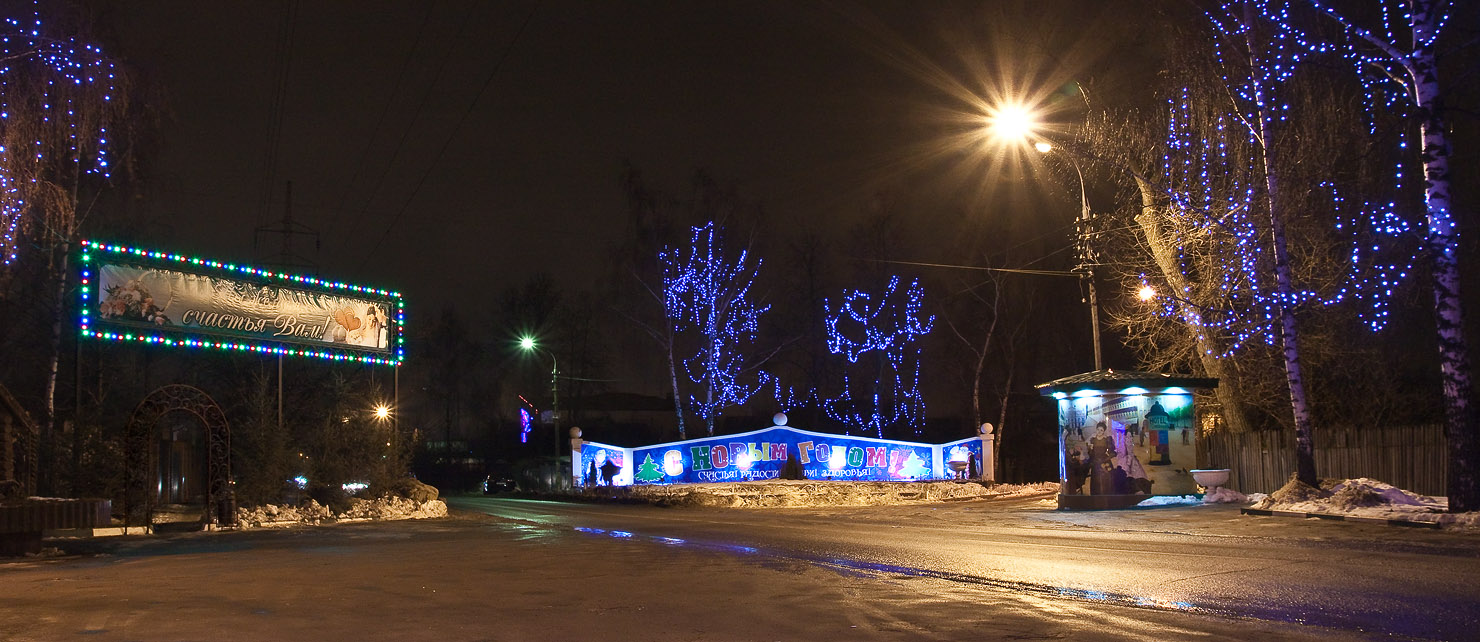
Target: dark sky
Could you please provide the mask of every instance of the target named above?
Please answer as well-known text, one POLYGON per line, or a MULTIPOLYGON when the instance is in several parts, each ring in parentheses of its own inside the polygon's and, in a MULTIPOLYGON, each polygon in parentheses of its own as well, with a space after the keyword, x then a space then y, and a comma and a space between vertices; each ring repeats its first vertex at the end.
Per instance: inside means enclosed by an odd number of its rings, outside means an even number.
MULTIPOLYGON (((918 214, 922 224, 981 204, 940 205, 955 190, 970 196, 974 179, 942 184, 940 159, 921 165, 910 162, 939 130, 930 113, 967 107, 932 77, 952 77, 982 94, 1017 45, 1069 41, 1048 50, 1078 60, 1041 63, 1040 80, 1051 84, 1104 63, 1104 50, 1083 52, 1086 37, 1062 33, 1065 23, 1085 31, 1108 12, 1094 3, 886 3, 871 5, 778 2, 443 2, 136 2, 108 8, 122 56, 162 89, 168 110, 151 161, 142 209, 155 225, 151 246, 232 260, 275 254, 276 239, 253 255, 254 229, 282 218, 286 181, 293 181, 292 217, 322 234, 322 249, 299 248, 328 277, 403 290, 413 307, 438 305, 452 297, 485 298, 540 271, 551 272, 572 288, 589 287, 606 263, 605 246, 621 232, 625 214, 619 178, 627 161, 660 187, 679 192, 699 166, 767 208, 776 224, 802 228, 844 226, 884 190, 902 201, 932 203, 918 214), (998 33, 996 48, 970 52, 972 37, 998 33), (286 64, 278 64, 287 23, 291 31, 286 64), (1000 36, 1009 21, 1018 41, 1000 36)), ((957 173, 975 173, 981 166, 955 162, 957 173)))

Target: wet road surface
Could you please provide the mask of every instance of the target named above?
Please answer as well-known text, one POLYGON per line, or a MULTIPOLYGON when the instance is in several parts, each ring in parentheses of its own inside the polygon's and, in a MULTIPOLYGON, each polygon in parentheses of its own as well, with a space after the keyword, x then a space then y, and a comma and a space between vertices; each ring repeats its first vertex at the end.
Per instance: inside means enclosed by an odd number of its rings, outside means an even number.
POLYGON ((529 524, 573 529, 589 535, 644 540, 748 558, 787 560, 874 577, 911 577, 1032 596, 1048 601, 1119 605, 1169 613, 1193 613, 1321 626, 1357 634, 1392 634, 1430 639, 1471 639, 1480 628, 1480 592, 1473 580, 1480 571, 1480 534, 1405 530, 1393 526, 1242 516, 1231 506, 1199 506, 1082 513, 1053 511, 1038 500, 984 501, 912 506, 824 509, 678 509, 625 505, 577 504, 477 497, 452 499, 452 506, 529 524))

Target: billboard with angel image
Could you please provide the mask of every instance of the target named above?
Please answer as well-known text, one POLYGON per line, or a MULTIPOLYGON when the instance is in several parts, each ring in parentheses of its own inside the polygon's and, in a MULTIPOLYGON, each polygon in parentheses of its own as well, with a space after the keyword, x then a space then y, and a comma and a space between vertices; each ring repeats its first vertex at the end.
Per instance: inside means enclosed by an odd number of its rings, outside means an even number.
POLYGON ((195 347, 204 346, 373 362, 398 361, 402 358, 401 325, 405 313, 399 293, 255 268, 121 247, 89 244, 81 259, 82 306, 80 318, 84 335, 195 347), (304 348, 283 347, 286 343, 304 348))

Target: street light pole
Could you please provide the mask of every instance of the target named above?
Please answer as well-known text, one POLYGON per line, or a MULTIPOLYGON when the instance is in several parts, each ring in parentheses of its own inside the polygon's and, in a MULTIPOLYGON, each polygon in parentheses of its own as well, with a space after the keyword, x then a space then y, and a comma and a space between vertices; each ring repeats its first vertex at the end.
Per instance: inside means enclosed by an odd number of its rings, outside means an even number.
POLYGON ((526 351, 542 352, 550 357, 552 363, 550 388, 552 397, 552 421, 555 435, 556 457, 560 455, 562 448, 562 439, 560 431, 560 418, 558 400, 558 361, 554 352, 539 347, 533 338, 527 336, 520 339, 519 346, 526 351))
POLYGON ((558 366, 556 358, 553 352, 549 352, 552 361, 551 382, 552 406, 554 433, 556 449, 555 453, 557 457, 560 455, 562 442, 560 427, 560 417, 558 401, 558 366))
MULTIPOLYGON (((1079 263, 1072 271, 1081 275, 1087 286, 1088 303, 1090 308, 1095 371, 1103 370, 1098 303, 1094 272, 1097 261, 1089 242, 1091 219, 1084 176, 1074 151, 1065 149, 1063 153, 1075 170, 1079 184, 1081 210, 1076 223, 1076 244, 1079 256, 1079 263)), ((1031 110, 1021 105, 1007 105, 994 110, 987 118, 986 135, 999 140, 1012 140, 1022 143, 1032 142, 1032 146, 1040 153, 1046 154, 1058 147, 1037 131, 1037 119, 1031 110)))
POLYGON ((1094 367, 1096 372, 1103 369, 1100 326, 1094 268, 1096 262, 1089 240, 1091 220, 1091 214, 1087 198, 1086 186, 1082 171, 1076 159, 1070 154, 1069 159, 1075 170, 1079 183, 1079 189, 1081 200, 1081 209, 1076 228, 1076 240, 1080 262, 1075 271, 1082 273, 1087 286, 1088 302, 1091 314, 1094 367))

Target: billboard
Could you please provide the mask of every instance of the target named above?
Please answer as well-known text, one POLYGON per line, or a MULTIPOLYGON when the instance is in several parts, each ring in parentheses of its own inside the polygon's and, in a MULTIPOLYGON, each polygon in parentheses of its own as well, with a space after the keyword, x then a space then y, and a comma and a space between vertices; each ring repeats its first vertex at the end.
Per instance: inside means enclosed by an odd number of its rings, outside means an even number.
POLYGON ((1176 388, 1153 392, 1110 393, 1060 398, 1058 402, 1060 441, 1060 474, 1064 495, 1144 494, 1149 495, 1179 495, 1197 493, 1197 487, 1189 472, 1196 467, 1196 431, 1194 405, 1192 394, 1176 388))
POLYGON ((981 439, 974 437, 944 444, 930 444, 811 432, 780 425, 758 431, 633 448, 625 448, 584 441, 574 469, 577 486, 732 482, 776 479, 787 460, 797 459, 809 480, 906 481, 950 478, 947 462, 981 458, 981 439))
POLYGON ((180 255, 83 240, 79 266, 81 308, 79 320, 83 336, 182 347, 226 349, 369 363, 399 363, 404 357, 404 302, 397 292, 180 255))

